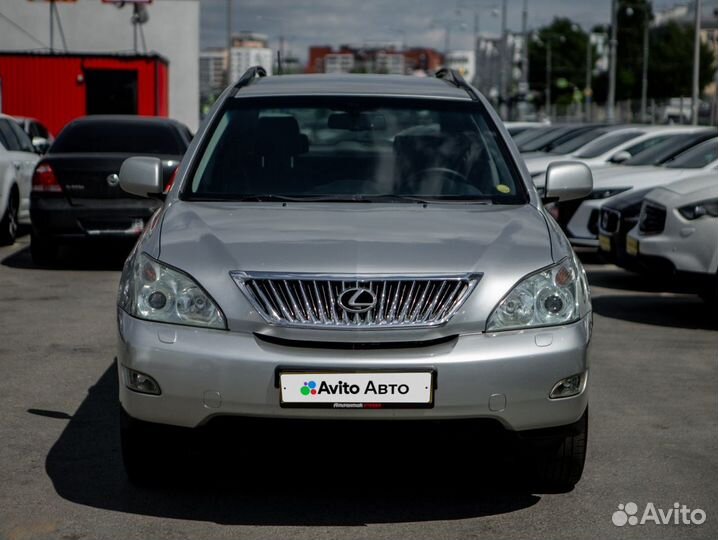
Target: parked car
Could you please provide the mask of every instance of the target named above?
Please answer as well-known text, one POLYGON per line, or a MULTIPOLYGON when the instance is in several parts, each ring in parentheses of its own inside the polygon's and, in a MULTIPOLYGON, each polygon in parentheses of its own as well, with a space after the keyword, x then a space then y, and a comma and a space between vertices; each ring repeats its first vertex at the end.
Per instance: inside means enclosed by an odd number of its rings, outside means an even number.
MULTIPOLYGON (((626 256, 626 235, 638 222, 643 199, 653 188, 647 187, 618 194, 604 201, 600 208, 600 215, 598 221, 598 239, 602 257, 607 261, 629 269, 637 270, 634 257, 626 256)), ((614 169, 618 173, 627 171, 624 167, 640 167, 642 171, 648 166, 657 166, 673 159, 685 151, 707 140, 716 138, 716 130, 703 130, 688 134, 674 135, 667 140, 638 154, 614 169)), ((558 217, 558 208, 555 213, 558 217)))
POLYGON ((119 168, 127 157, 135 155, 156 156, 163 181, 166 186, 190 142, 188 129, 182 123, 160 117, 114 116, 89 116, 73 121, 62 130, 46 155, 38 163, 32 178, 31 209, 32 225, 31 252, 36 264, 52 264, 57 257, 61 246, 66 243, 103 238, 135 238, 140 234, 149 218, 161 205, 160 194, 152 200, 130 196, 119 187, 119 168))
POLYGON ((21 128, 29 137, 36 152, 40 154, 45 154, 54 140, 54 138, 44 124, 34 118, 20 117, 14 117, 15 120, 21 128))
POLYGON ((661 143, 673 134, 678 134, 691 129, 679 126, 643 126, 639 127, 624 127, 602 128, 572 139, 556 147, 547 154, 531 155, 526 156, 526 164, 538 188, 543 185, 543 175, 548 165, 554 161, 566 159, 580 161, 592 168, 598 169, 613 164, 620 164, 653 145, 661 143))
POLYGON ((718 173, 712 172, 653 189, 644 199, 638 224, 628 234, 626 242, 628 255, 633 257, 637 263, 653 272, 664 273, 691 285, 696 292, 714 300, 718 297, 718 173))
POLYGON ((589 133, 602 129, 604 125, 584 124, 556 126, 551 128, 539 128, 541 134, 536 137, 531 137, 526 140, 522 139, 520 134, 515 141, 521 153, 527 158, 535 157, 551 151, 558 146, 584 136, 590 137, 589 133))
MULTIPOLYGON (((184 446, 169 446, 163 434, 166 425, 191 429, 228 417, 311 419, 321 431, 321 421, 478 419, 518 438, 529 449, 537 478, 549 485, 565 489, 579 481, 585 459, 588 411, 588 348, 591 332, 591 307, 585 273, 561 231, 548 216, 501 122, 486 100, 457 73, 442 69, 436 78, 359 75, 293 75, 265 78, 262 68, 252 68, 217 101, 180 166, 175 183, 126 262, 119 287, 117 365, 120 373, 121 437, 124 463, 131 482, 153 481, 184 446), (336 144, 309 136, 304 123, 315 125, 320 118, 328 129, 355 135, 336 144)), ((156 197, 163 189, 159 158, 133 157, 122 164, 119 186, 135 196, 156 197)), ((590 171, 583 164, 555 164, 548 172, 547 195, 561 199, 584 196, 592 187, 590 171)))
POLYGON ((27 135, 21 130, 12 117, 0 114, 0 245, 6 245, 14 243, 17 234, 18 224, 29 224, 30 220, 29 207, 30 186, 32 173, 38 158, 27 135))
POLYGON ((557 203, 551 211, 568 236, 572 245, 599 248, 598 232, 600 209, 619 194, 656 187, 699 174, 701 170, 706 171, 718 169, 718 138, 715 136, 680 154, 660 167, 652 166, 624 168, 620 170, 610 169, 598 170, 594 172, 594 188, 591 194, 583 200, 575 200, 570 203, 557 203))
POLYGON ((512 137, 514 137, 518 134, 533 130, 550 125, 550 122, 524 122, 517 121, 513 122, 504 122, 504 126, 512 137))

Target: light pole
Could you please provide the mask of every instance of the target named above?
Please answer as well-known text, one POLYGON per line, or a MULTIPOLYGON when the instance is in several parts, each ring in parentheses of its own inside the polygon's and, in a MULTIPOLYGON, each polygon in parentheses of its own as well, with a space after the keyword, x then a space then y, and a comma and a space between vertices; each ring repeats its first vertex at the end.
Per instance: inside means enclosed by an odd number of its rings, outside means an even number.
POLYGON ((525 92, 528 93, 529 89, 529 72, 528 74, 529 67, 528 44, 528 0, 524 0, 522 14, 522 34, 523 38, 522 57, 522 68, 521 73, 522 85, 525 92))
POLYGON ((591 121, 592 82, 592 76, 593 60, 592 49, 593 45, 591 37, 592 35, 589 30, 587 37, 586 67, 585 86, 584 94, 585 98, 585 111, 584 116, 586 121, 591 121))
POLYGON ((648 78, 649 46, 649 39, 650 21, 649 17, 648 4, 644 5, 644 22, 643 45, 642 85, 641 94, 641 118, 642 122, 647 122, 647 100, 648 78))
POLYGON ((499 101, 502 118, 506 118, 506 109, 505 102, 507 90, 507 79, 506 75, 507 51, 508 46, 507 39, 507 0, 502 0, 501 23, 501 43, 499 53, 499 101))
POLYGON ((551 39, 549 38, 546 43, 546 90, 545 94, 546 102, 546 114, 550 121, 551 118, 551 96, 552 74, 552 50, 551 39))
POLYGON ((692 97, 692 104, 691 108, 692 112, 691 117, 693 126, 698 124, 699 100, 699 84, 700 62, 700 37, 701 23, 702 5, 701 0, 695 0, 695 26, 693 66, 692 97))
POLYGON ((618 42, 617 38, 618 0, 612 0, 610 52, 609 81, 607 118, 610 123, 615 122, 616 83, 617 48, 618 42))
POLYGON ((227 52, 226 69, 226 84, 228 85, 232 83, 231 78, 231 61, 232 39, 232 6, 233 0, 227 0, 226 11, 227 52))

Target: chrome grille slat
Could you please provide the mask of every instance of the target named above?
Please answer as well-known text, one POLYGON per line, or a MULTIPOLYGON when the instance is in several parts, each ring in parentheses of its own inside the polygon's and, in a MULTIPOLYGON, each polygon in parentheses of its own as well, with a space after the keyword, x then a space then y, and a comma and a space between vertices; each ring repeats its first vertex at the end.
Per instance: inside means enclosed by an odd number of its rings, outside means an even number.
POLYGON ((459 310, 480 279, 481 274, 440 276, 334 276, 330 275, 232 272, 231 276, 262 318, 271 324, 294 327, 331 328, 364 328, 371 329, 384 328, 429 327, 444 324, 459 310), (368 304, 365 296, 356 301, 358 306, 367 306, 360 312, 348 312, 346 304, 340 304, 339 299, 344 292, 343 302, 347 302, 346 292, 357 291, 363 295, 371 293, 368 304), (372 296, 376 302, 370 304, 372 296))

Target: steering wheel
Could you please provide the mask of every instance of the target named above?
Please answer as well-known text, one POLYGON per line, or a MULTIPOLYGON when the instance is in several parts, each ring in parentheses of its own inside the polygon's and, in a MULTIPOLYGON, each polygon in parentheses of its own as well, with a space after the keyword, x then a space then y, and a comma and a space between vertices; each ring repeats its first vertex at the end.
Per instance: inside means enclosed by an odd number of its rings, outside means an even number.
POLYGON ((466 176, 452 169, 441 167, 431 167, 422 169, 411 174, 407 180, 411 181, 429 174, 437 173, 447 177, 450 181, 468 184, 470 183, 466 176))

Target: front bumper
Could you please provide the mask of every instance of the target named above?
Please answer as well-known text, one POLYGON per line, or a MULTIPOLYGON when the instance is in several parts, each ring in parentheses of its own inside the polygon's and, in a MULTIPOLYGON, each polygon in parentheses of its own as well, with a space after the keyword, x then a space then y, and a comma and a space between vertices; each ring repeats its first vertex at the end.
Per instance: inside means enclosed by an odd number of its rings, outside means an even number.
POLYGON ((658 268, 666 271, 693 274, 701 274, 709 277, 714 276, 718 270, 718 238, 718 231, 715 218, 706 217, 691 221, 682 218, 676 209, 668 207, 664 229, 660 234, 641 234, 637 226, 627 235, 638 242, 638 253, 636 258, 647 268, 658 268))
POLYGON ((258 417, 323 419, 443 419, 482 418, 498 420, 508 430, 525 430, 567 425, 579 420, 587 405, 587 389, 574 397, 552 400, 547 397, 557 380, 588 371, 588 347, 591 331, 590 316, 574 324, 558 327, 496 333, 462 335, 450 341, 419 348, 358 350, 297 347, 268 342, 248 333, 201 329, 138 320, 118 309, 118 367, 120 372, 119 395, 123 408, 130 416, 144 421, 195 428, 214 417, 223 415, 258 417), (289 409, 280 407, 279 389, 275 385, 276 371, 280 368, 305 368, 311 370, 433 370, 436 376, 434 407, 427 409, 289 409), (161 395, 141 394, 126 388, 124 366, 151 376, 161 386, 161 395), (505 397, 490 400, 496 393, 505 397), (506 399, 503 408, 495 406, 506 399))

